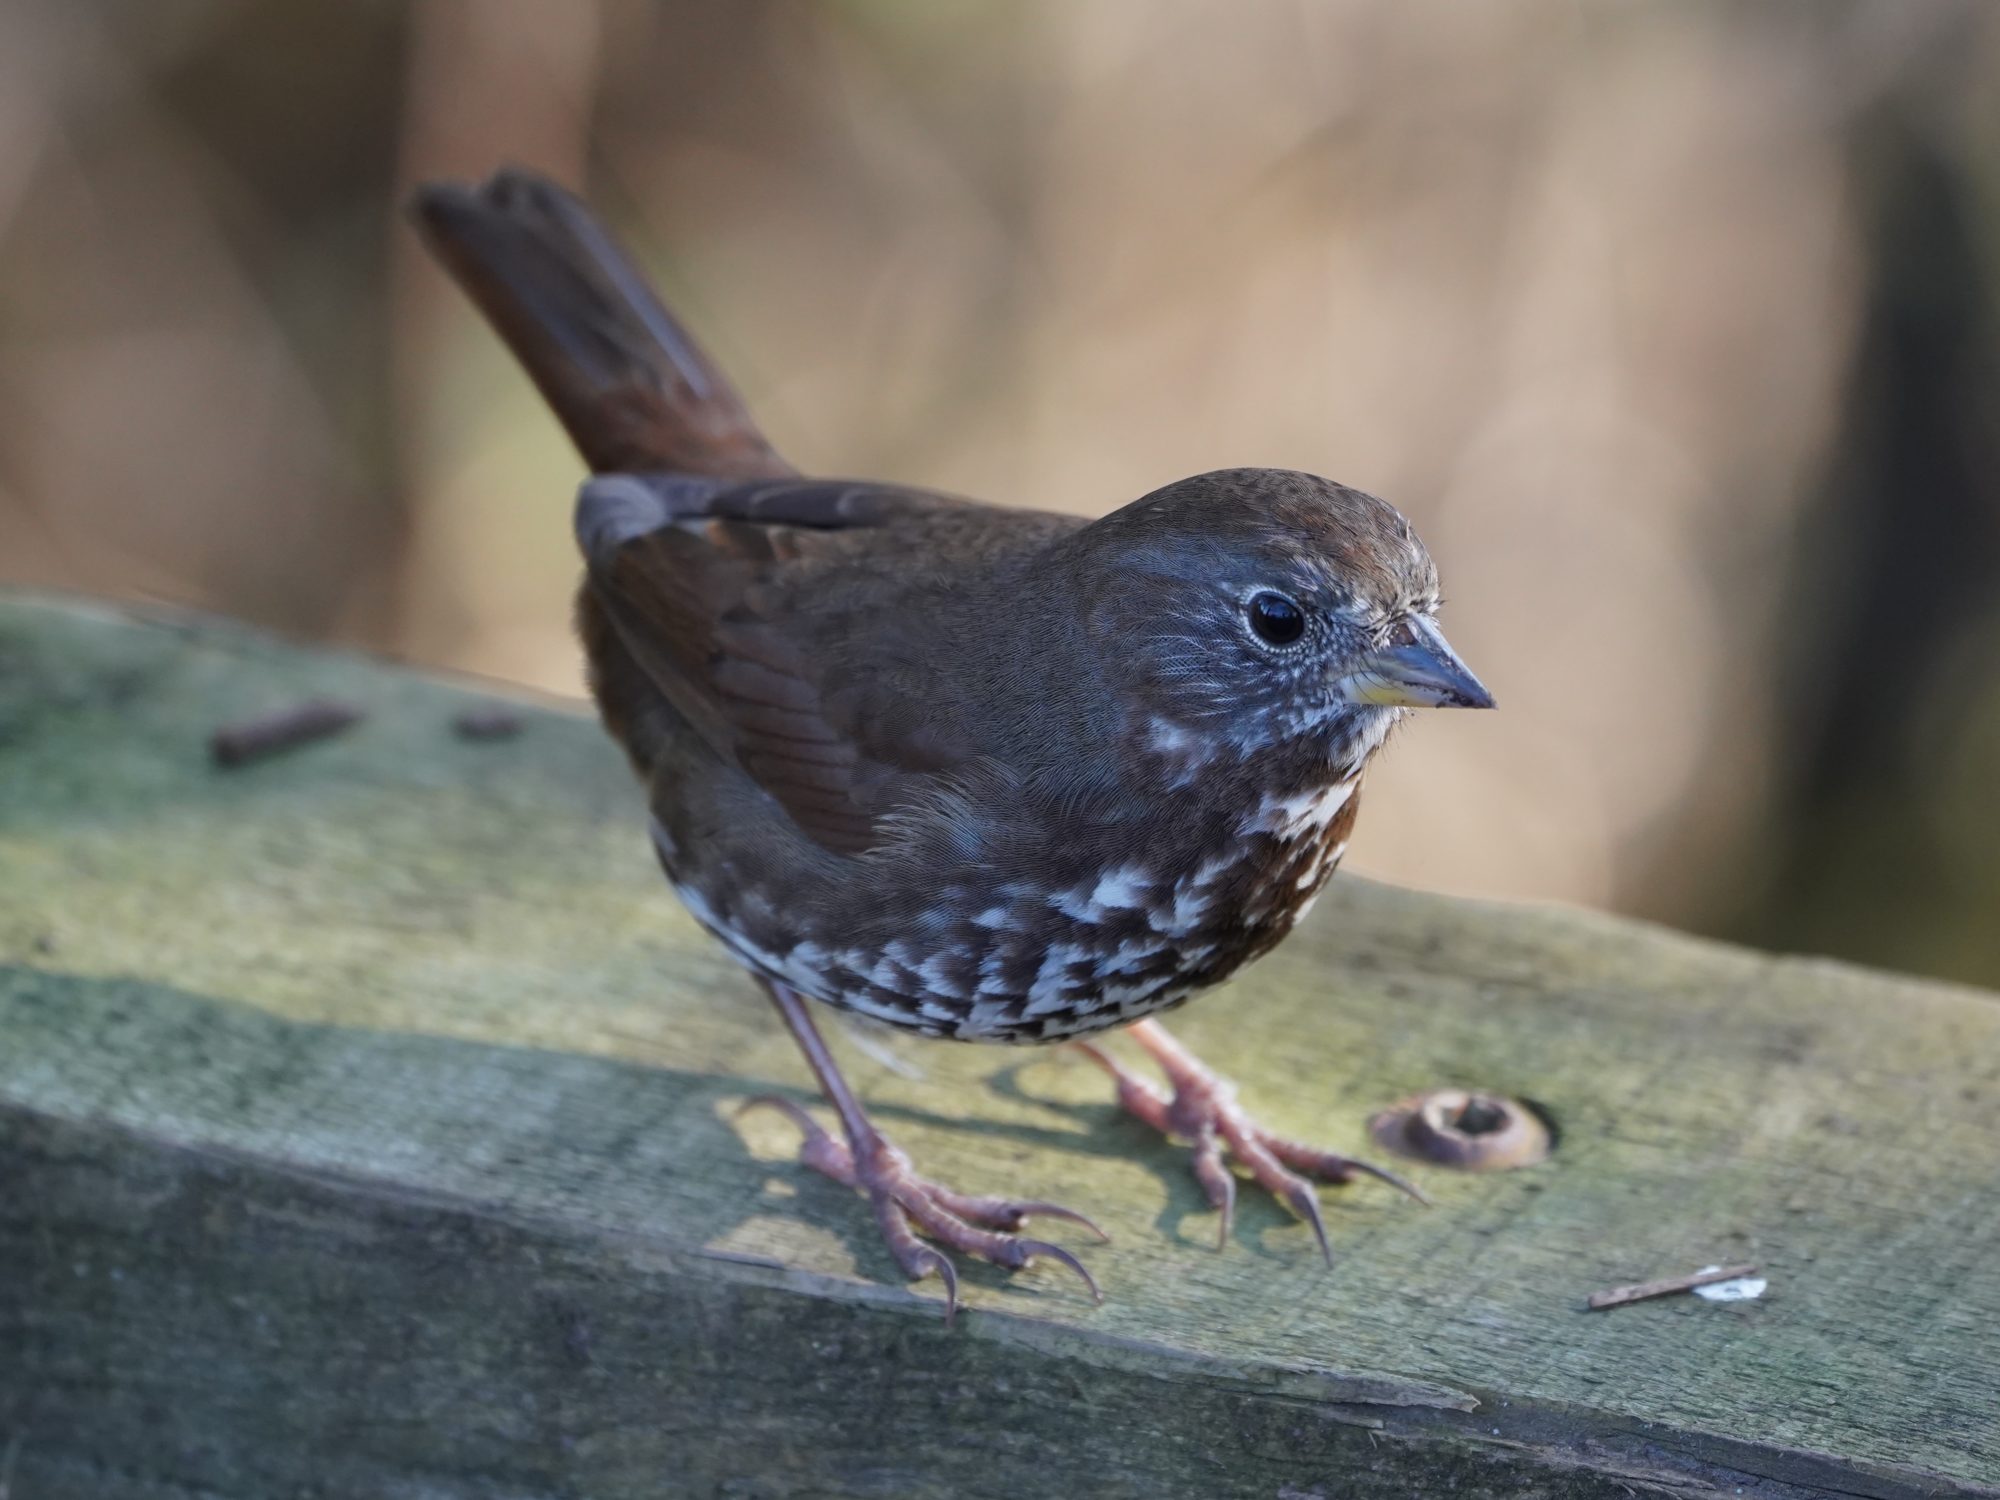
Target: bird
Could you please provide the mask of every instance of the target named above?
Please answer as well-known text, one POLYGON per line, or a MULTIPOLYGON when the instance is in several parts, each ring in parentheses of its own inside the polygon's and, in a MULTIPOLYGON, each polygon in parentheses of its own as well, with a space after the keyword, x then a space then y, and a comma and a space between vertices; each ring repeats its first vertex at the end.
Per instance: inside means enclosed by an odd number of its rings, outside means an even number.
POLYGON ((1098 1284, 1076 1253, 1027 1231, 1040 1218, 1104 1233, 1084 1214, 1041 1200, 961 1193, 922 1175, 850 1088, 814 1016, 821 1005, 923 1036, 989 1043, 1073 1043, 1110 1074, 1122 1109, 1190 1148, 1193 1174, 1229 1236, 1239 1171, 1289 1205, 1332 1258, 1316 1187, 1371 1175, 1422 1197, 1394 1172, 1274 1134, 1156 1018, 1270 950, 1305 916, 1346 850, 1368 764, 1402 716, 1416 707, 1491 708, 1495 700, 1442 635, 1437 568, 1408 520, 1383 499, 1302 471, 1230 467, 1169 483, 1098 518, 987 504, 894 483, 810 477, 778 455, 732 386, 585 203, 544 176, 510 167, 475 185, 440 181, 417 189, 410 210, 423 240, 523 365, 588 466, 572 515, 584 568, 575 613, 595 705, 644 787, 657 863, 685 907, 766 989, 838 1119, 831 1131, 791 1099, 763 1098, 798 1124, 801 1162, 866 1196, 886 1249, 909 1280, 940 1279, 948 1322, 958 1304, 957 1256, 1017 1270, 1044 1256, 1071 1268, 1100 1303, 1098 1284), (1095 1044, 1121 1027, 1159 1067, 1165 1090, 1095 1044))

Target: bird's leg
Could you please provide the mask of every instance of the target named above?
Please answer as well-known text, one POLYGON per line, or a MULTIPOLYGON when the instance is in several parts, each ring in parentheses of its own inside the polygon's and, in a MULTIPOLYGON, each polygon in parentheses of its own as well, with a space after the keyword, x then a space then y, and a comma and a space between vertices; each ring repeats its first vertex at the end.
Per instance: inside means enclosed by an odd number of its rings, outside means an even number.
POLYGON ((1218 1248, 1227 1242, 1233 1216, 1236 1181, 1223 1160, 1225 1155, 1263 1187, 1287 1203, 1313 1229, 1324 1259, 1331 1265, 1330 1248, 1313 1182, 1344 1184, 1358 1175, 1371 1175, 1428 1204, 1428 1199, 1413 1185, 1387 1169, 1279 1137, 1258 1124, 1237 1104, 1234 1086, 1208 1068, 1155 1021, 1143 1019, 1126 1031, 1159 1065, 1172 1089, 1165 1094, 1092 1043, 1076 1044, 1114 1077, 1121 1106, 1152 1128, 1193 1144, 1193 1172, 1222 1219, 1218 1248))
POLYGON ((878 1132, 848 1085, 808 1010, 808 1001, 786 985, 767 982, 767 988, 840 1120, 844 1140, 835 1138, 794 1102, 770 1096, 750 1100, 744 1107, 772 1107, 787 1115, 805 1134, 799 1160, 834 1180, 867 1193, 886 1246, 906 1275, 917 1281, 936 1274, 945 1284, 947 1323, 957 1307, 957 1274, 952 1262, 935 1244, 1011 1269, 1025 1268, 1038 1255, 1058 1260, 1078 1273, 1096 1302, 1103 1300, 1093 1277, 1069 1250, 1017 1232, 1030 1217, 1061 1218, 1080 1224, 1103 1240, 1109 1237, 1082 1214, 1047 1203, 961 1194, 924 1180, 915 1173, 908 1156, 878 1132))

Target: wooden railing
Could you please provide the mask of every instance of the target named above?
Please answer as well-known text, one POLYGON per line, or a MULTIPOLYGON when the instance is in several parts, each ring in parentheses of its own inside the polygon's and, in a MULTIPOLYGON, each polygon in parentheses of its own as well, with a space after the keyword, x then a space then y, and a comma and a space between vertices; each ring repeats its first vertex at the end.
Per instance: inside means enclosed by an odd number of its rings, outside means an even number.
POLYGON ((1371 1111, 1423 1088, 1469 1084, 1537 1102, 1560 1132, 1542 1166, 1477 1177, 1414 1165, 1434 1209, 1366 1183, 1325 1194, 1337 1264, 1327 1272, 1300 1224, 1248 1189, 1226 1249, 1179 1152, 1117 1115, 1099 1072, 1074 1054, 925 1044, 843 1049, 873 1107, 927 1171, 966 1190, 1023 1190, 1095 1213, 1116 1242, 1074 1241, 1108 1293, 1098 1310, 1060 1268, 965 1272, 967 1313, 948 1331, 934 1289, 902 1286, 857 1198, 792 1163, 795 1131, 776 1113, 734 1114, 747 1096, 779 1090, 815 1107, 802 1066, 749 980, 682 915, 652 866, 637 793, 619 756, 586 717, 525 704, 513 739, 455 736, 452 718, 488 696, 358 657, 293 648, 214 621, 156 620, 17 596, 0 615, 0 1494, 61 1497, 480 1496, 1262 1497, 1989 1494, 2000 1481, 2000 1006, 1988 995, 1731 950, 1597 915, 1445 901, 1341 877, 1304 930, 1248 975, 1182 1012, 1176 1026, 1274 1127, 1361 1153, 1371 1111), (213 728, 320 695, 367 715, 325 742, 227 771, 208 758, 213 728), (1682 1296, 1590 1313, 1592 1290, 1734 1260, 1758 1264, 1769 1291, 1733 1304, 1682 1296))

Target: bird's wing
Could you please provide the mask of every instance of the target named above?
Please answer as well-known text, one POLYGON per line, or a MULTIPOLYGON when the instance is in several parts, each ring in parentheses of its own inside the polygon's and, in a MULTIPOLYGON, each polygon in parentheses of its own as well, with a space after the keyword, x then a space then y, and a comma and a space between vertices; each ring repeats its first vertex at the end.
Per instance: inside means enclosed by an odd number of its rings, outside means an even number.
POLYGON ((922 588, 938 554, 989 557, 1028 547, 1077 523, 1067 518, 998 510, 923 491, 832 481, 778 480, 732 485, 699 477, 614 475, 593 479, 580 492, 575 529, 589 565, 589 584, 631 660, 713 752, 739 768, 779 802, 810 839, 836 853, 858 853, 882 841, 887 817, 935 794, 989 753, 964 694, 948 675, 958 664, 953 652, 926 651, 926 615, 897 607, 922 588))

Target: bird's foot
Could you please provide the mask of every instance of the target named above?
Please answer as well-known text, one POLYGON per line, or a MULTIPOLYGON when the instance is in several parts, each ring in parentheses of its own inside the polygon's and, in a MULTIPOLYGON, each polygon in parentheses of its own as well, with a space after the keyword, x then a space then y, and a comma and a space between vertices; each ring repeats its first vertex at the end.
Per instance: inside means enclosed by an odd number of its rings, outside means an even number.
POLYGON ((1076 1256, 1064 1248, 1019 1232, 1030 1218, 1061 1219, 1076 1223, 1106 1242, 1109 1237, 1085 1215, 1049 1203, 962 1194, 918 1177, 907 1155, 872 1129, 860 1142, 843 1141, 830 1134, 793 1100, 764 1095, 747 1101, 743 1108, 772 1107, 787 1116, 805 1135, 798 1159, 805 1165, 868 1196, 885 1243, 904 1273, 914 1281, 936 1275, 946 1291, 946 1323, 953 1321, 958 1303, 958 1277, 953 1261, 938 1246, 1012 1270, 1023 1269, 1041 1255, 1063 1263, 1082 1279, 1093 1300, 1101 1305, 1103 1297, 1093 1277, 1076 1256))
POLYGON ((1236 1101, 1234 1085, 1210 1070, 1153 1021, 1135 1023, 1128 1033, 1156 1059, 1172 1087, 1170 1096, 1089 1042, 1075 1044, 1114 1077, 1121 1107, 1157 1131, 1192 1143, 1192 1172, 1221 1218, 1217 1249, 1226 1245, 1232 1228, 1236 1191, 1232 1163, 1285 1203, 1312 1228, 1326 1264, 1331 1265, 1330 1247, 1314 1183, 1345 1184, 1358 1175, 1374 1176, 1427 1205, 1430 1200, 1414 1185, 1387 1169, 1281 1137, 1256 1123, 1236 1101))

